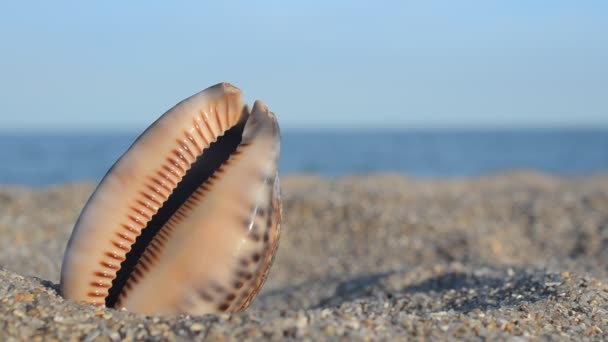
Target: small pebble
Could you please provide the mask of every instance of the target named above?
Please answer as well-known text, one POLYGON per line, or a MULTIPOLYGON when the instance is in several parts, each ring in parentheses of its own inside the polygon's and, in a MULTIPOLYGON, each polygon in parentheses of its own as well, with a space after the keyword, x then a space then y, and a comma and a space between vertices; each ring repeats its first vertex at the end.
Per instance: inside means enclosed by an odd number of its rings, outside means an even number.
POLYGON ((190 326, 190 330, 194 332, 198 332, 203 330, 204 326, 203 325, 198 323, 195 323, 190 326))

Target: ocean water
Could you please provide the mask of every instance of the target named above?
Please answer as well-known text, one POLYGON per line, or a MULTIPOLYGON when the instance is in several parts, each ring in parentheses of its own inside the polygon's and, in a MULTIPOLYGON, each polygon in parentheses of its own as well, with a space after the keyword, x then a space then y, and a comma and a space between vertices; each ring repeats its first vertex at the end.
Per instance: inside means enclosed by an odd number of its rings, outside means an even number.
MULTIPOLYGON (((405 131, 371 132, 294 131, 284 130, 280 164, 281 174, 306 173, 333 176, 387 172, 396 172, 419 178, 441 178, 468 177, 519 169, 527 169, 565 176, 574 176, 608 172, 608 130, 571 130, 551 131, 547 130, 497 131, 405 131)), ((0 134, 0 184, 16 184, 32 186, 44 186, 84 180, 99 181, 114 162, 130 145, 139 134, 135 133, 129 134, 0 134)))

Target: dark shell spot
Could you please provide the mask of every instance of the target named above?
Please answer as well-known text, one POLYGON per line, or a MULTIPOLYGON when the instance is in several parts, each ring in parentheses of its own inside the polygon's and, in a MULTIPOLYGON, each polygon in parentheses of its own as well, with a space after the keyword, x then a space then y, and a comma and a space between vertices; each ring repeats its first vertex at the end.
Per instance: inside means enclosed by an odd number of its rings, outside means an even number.
POLYGON ((233 301, 236 297, 236 295, 232 293, 226 296, 226 301, 233 301))
POLYGON ((240 289, 243 285, 244 284, 240 281, 235 281, 233 284, 233 285, 235 288, 236 289, 240 289))
POLYGON ((229 308, 229 304, 228 303, 224 303, 220 305, 219 304, 218 309, 220 311, 225 311, 229 308))
POLYGON ((240 265, 244 267, 247 267, 249 265, 249 261, 247 259, 243 258, 242 257, 239 261, 240 265))
POLYGON ((272 219, 273 219, 271 215, 268 215, 266 218, 266 227, 271 227, 272 225, 272 219))
POLYGON ((222 293, 226 292, 226 289, 221 285, 217 283, 212 283, 211 286, 212 290, 218 293, 222 293))
POLYGON ((257 261, 258 263, 261 257, 259 253, 254 253, 252 256, 252 260, 257 263, 257 261))
POLYGON ((257 215, 261 217, 265 215, 265 210, 262 208, 258 208, 256 214, 257 212, 257 215))
POLYGON ((260 236, 257 232, 254 232, 249 235, 252 240, 257 242, 260 241, 261 237, 260 236))
POLYGON ((213 301, 213 297, 208 293, 204 290, 202 290, 198 292, 199 296, 204 300, 208 302, 209 302, 213 301))
POLYGON ((264 232, 263 240, 264 238, 264 242, 268 242, 269 240, 269 235, 267 231, 265 234, 264 232))

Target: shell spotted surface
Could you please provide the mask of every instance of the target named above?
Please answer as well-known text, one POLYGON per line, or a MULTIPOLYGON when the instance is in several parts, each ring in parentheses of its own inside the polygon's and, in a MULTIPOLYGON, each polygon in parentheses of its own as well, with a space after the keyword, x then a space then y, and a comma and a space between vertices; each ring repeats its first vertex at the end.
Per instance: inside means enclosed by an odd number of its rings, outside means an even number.
POLYGON ((76 224, 66 248, 61 273, 61 293, 65 298, 97 305, 103 305, 146 314, 163 313, 201 314, 243 310, 249 305, 263 284, 271 265, 279 242, 281 218, 280 186, 277 167, 280 150, 280 133, 276 117, 258 100, 250 110, 242 103, 240 90, 230 84, 222 83, 187 98, 165 113, 142 134, 108 172, 89 199, 76 224))

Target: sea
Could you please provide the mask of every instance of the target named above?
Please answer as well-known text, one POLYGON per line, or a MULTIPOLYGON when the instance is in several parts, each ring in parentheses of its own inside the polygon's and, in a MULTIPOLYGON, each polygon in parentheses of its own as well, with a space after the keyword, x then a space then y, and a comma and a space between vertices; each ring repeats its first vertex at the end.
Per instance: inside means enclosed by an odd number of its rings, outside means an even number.
MULTIPOLYGON (((379 173, 399 173, 411 177, 423 179, 439 179, 469 177, 519 170, 531 170, 568 177, 589 175, 608 172, 608 130, 567 130, 500 130, 358 131, 321 131, 283 130, 282 135, 281 157, 279 167, 281 174, 313 174, 328 177, 337 177, 345 175, 365 175, 379 173)), ((88 181, 97 182, 137 137, 137 132, 127 133, 89 133, 85 134, 63 133, 0 134, 0 184, 5 184, 41 187, 73 182, 88 181)))

